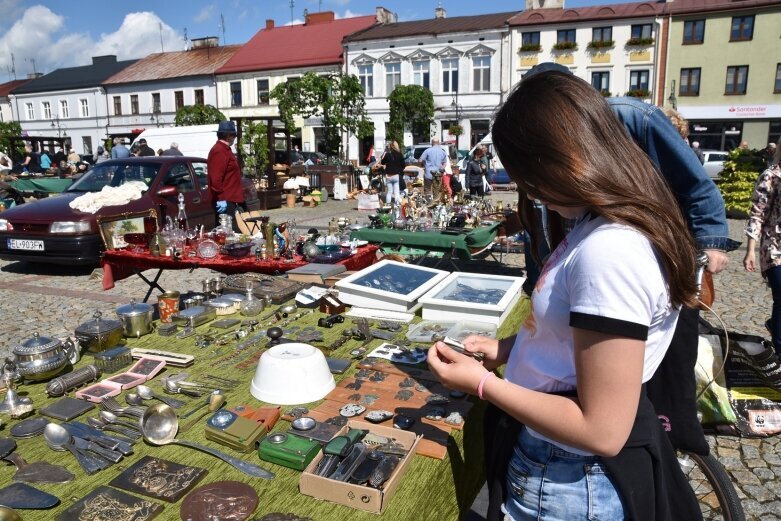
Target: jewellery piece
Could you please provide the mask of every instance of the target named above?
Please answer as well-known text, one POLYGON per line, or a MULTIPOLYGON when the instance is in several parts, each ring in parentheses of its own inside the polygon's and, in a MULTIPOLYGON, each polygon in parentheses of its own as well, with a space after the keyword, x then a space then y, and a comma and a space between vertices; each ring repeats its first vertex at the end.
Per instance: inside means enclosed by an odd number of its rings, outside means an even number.
POLYGON ((343 406, 340 410, 340 415, 348 418, 356 416, 362 414, 366 410, 364 406, 355 403, 351 403, 343 406))
POLYGON ((450 402, 449 398, 439 394, 432 394, 426 398, 426 403, 430 405, 444 405, 450 402))
POLYGON ((415 421, 413 418, 403 415, 396 415, 393 423, 394 427, 403 430, 408 430, 414 425, 415 421))
POLYGON ((447 416, 444 421, 448 424, 456 426, 462 424, 464 420, 462 415, 458 411, 454 411, 447 416))
POLYGON ((404 389, 397 392, 395 396, 395 399, 404 401, 408 401, 414 394, 414 392, 409 390, 404 389))
POLYGON ((372 423, 378 424, 383 422, 393 417, 394 414, 392 412, 385 410, 376 410, 367 412, 363 418, 372 423))
POLYGON ((440 407, 433 407, 426 413, 425 418, 432 420, 437 421, 441 420, 446 413, 445 409, 440 407))

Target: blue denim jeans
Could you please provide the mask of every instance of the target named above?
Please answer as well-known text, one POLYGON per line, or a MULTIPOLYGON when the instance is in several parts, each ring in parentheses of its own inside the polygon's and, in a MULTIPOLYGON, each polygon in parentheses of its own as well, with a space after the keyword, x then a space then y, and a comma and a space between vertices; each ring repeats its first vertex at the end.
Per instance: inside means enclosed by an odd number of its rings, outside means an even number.
POLYGON ((532 436, 524 426, 519 435, 508 466, 507 483, 508 496, 503 507, 507 520, 515 521, 528 520, 559 520, 563 521, 586 520, 621 520, 625 518, 622 500, 611 479, 597 456, 584 456, 572 453, 532 436))

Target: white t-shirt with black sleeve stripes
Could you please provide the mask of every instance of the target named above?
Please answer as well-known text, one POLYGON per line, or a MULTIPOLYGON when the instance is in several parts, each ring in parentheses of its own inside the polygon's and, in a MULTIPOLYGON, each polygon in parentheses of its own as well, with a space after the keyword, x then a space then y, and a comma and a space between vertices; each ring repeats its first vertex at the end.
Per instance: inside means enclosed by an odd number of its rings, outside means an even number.
MULTIPOLYGON (((545 265, 532 295, 532 320, 521 327, 507 364, 504 377, 509 381, 527 388, 543 392, 561 392, 575 389, 577 380, 575 369, 573 327, 646 341, 642 382, 649 380, 661 362, 673 336, 680 310, 671 307, 663 269, 649 240, 632 227, 611 222, 602 217, 588 215, 580 220, 551 255, 545 265)), ((548 440, 570 451, 583 454, 583 452, 548 440)), ((535 436, 546 439, 537 433, 531 432, 535 436)))

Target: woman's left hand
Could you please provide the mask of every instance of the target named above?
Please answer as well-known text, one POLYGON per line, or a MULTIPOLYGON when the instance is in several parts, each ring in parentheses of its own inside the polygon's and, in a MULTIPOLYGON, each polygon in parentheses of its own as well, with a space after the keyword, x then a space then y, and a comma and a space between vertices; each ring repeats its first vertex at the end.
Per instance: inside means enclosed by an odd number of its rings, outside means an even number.
POLYGON ((429 349, 427 360, 429 368, 446 388, 453 390, 458 390, 472 394, 476 394, 478 384, 487 370, 480 362, 471 357, 462 354, 452 349, 442 342, 437 342, 429 349))

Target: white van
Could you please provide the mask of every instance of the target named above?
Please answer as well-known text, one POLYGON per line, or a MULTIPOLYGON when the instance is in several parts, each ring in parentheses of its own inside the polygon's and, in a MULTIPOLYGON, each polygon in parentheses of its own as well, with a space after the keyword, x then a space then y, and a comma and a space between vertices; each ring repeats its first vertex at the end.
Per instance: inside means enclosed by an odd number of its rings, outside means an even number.
POLYGON ((156 151, 160 149, 165 150, 169 149, 172 142, 177 142, 183 155, 203 158, 207 158, 210 150, 217 140, 216 132, 218 127, 217 123, 208 125, 201 125, 155 128, 148 129, 141 133, 132 144, 136 144, 141 138, 146 139, 147 145, 156 151))
MULTIPOLYGON (((459 168, 461 172, 465 171, 466 165, 469 158, 473 157, 475 149, 479 146, 484 145, 488 147, 488 150, 492 157, 491 164, 492 171, 485 181, 493 187, 497 185, 510 185, 512 182, 507 173, 506 170, 497 155, 494 149, 491 134, 489 132, 481 141, 470 150, 468 155, 459 162, 459 168)), ((463 182, 463 174, 462 177, 462 184, 463 182)))

